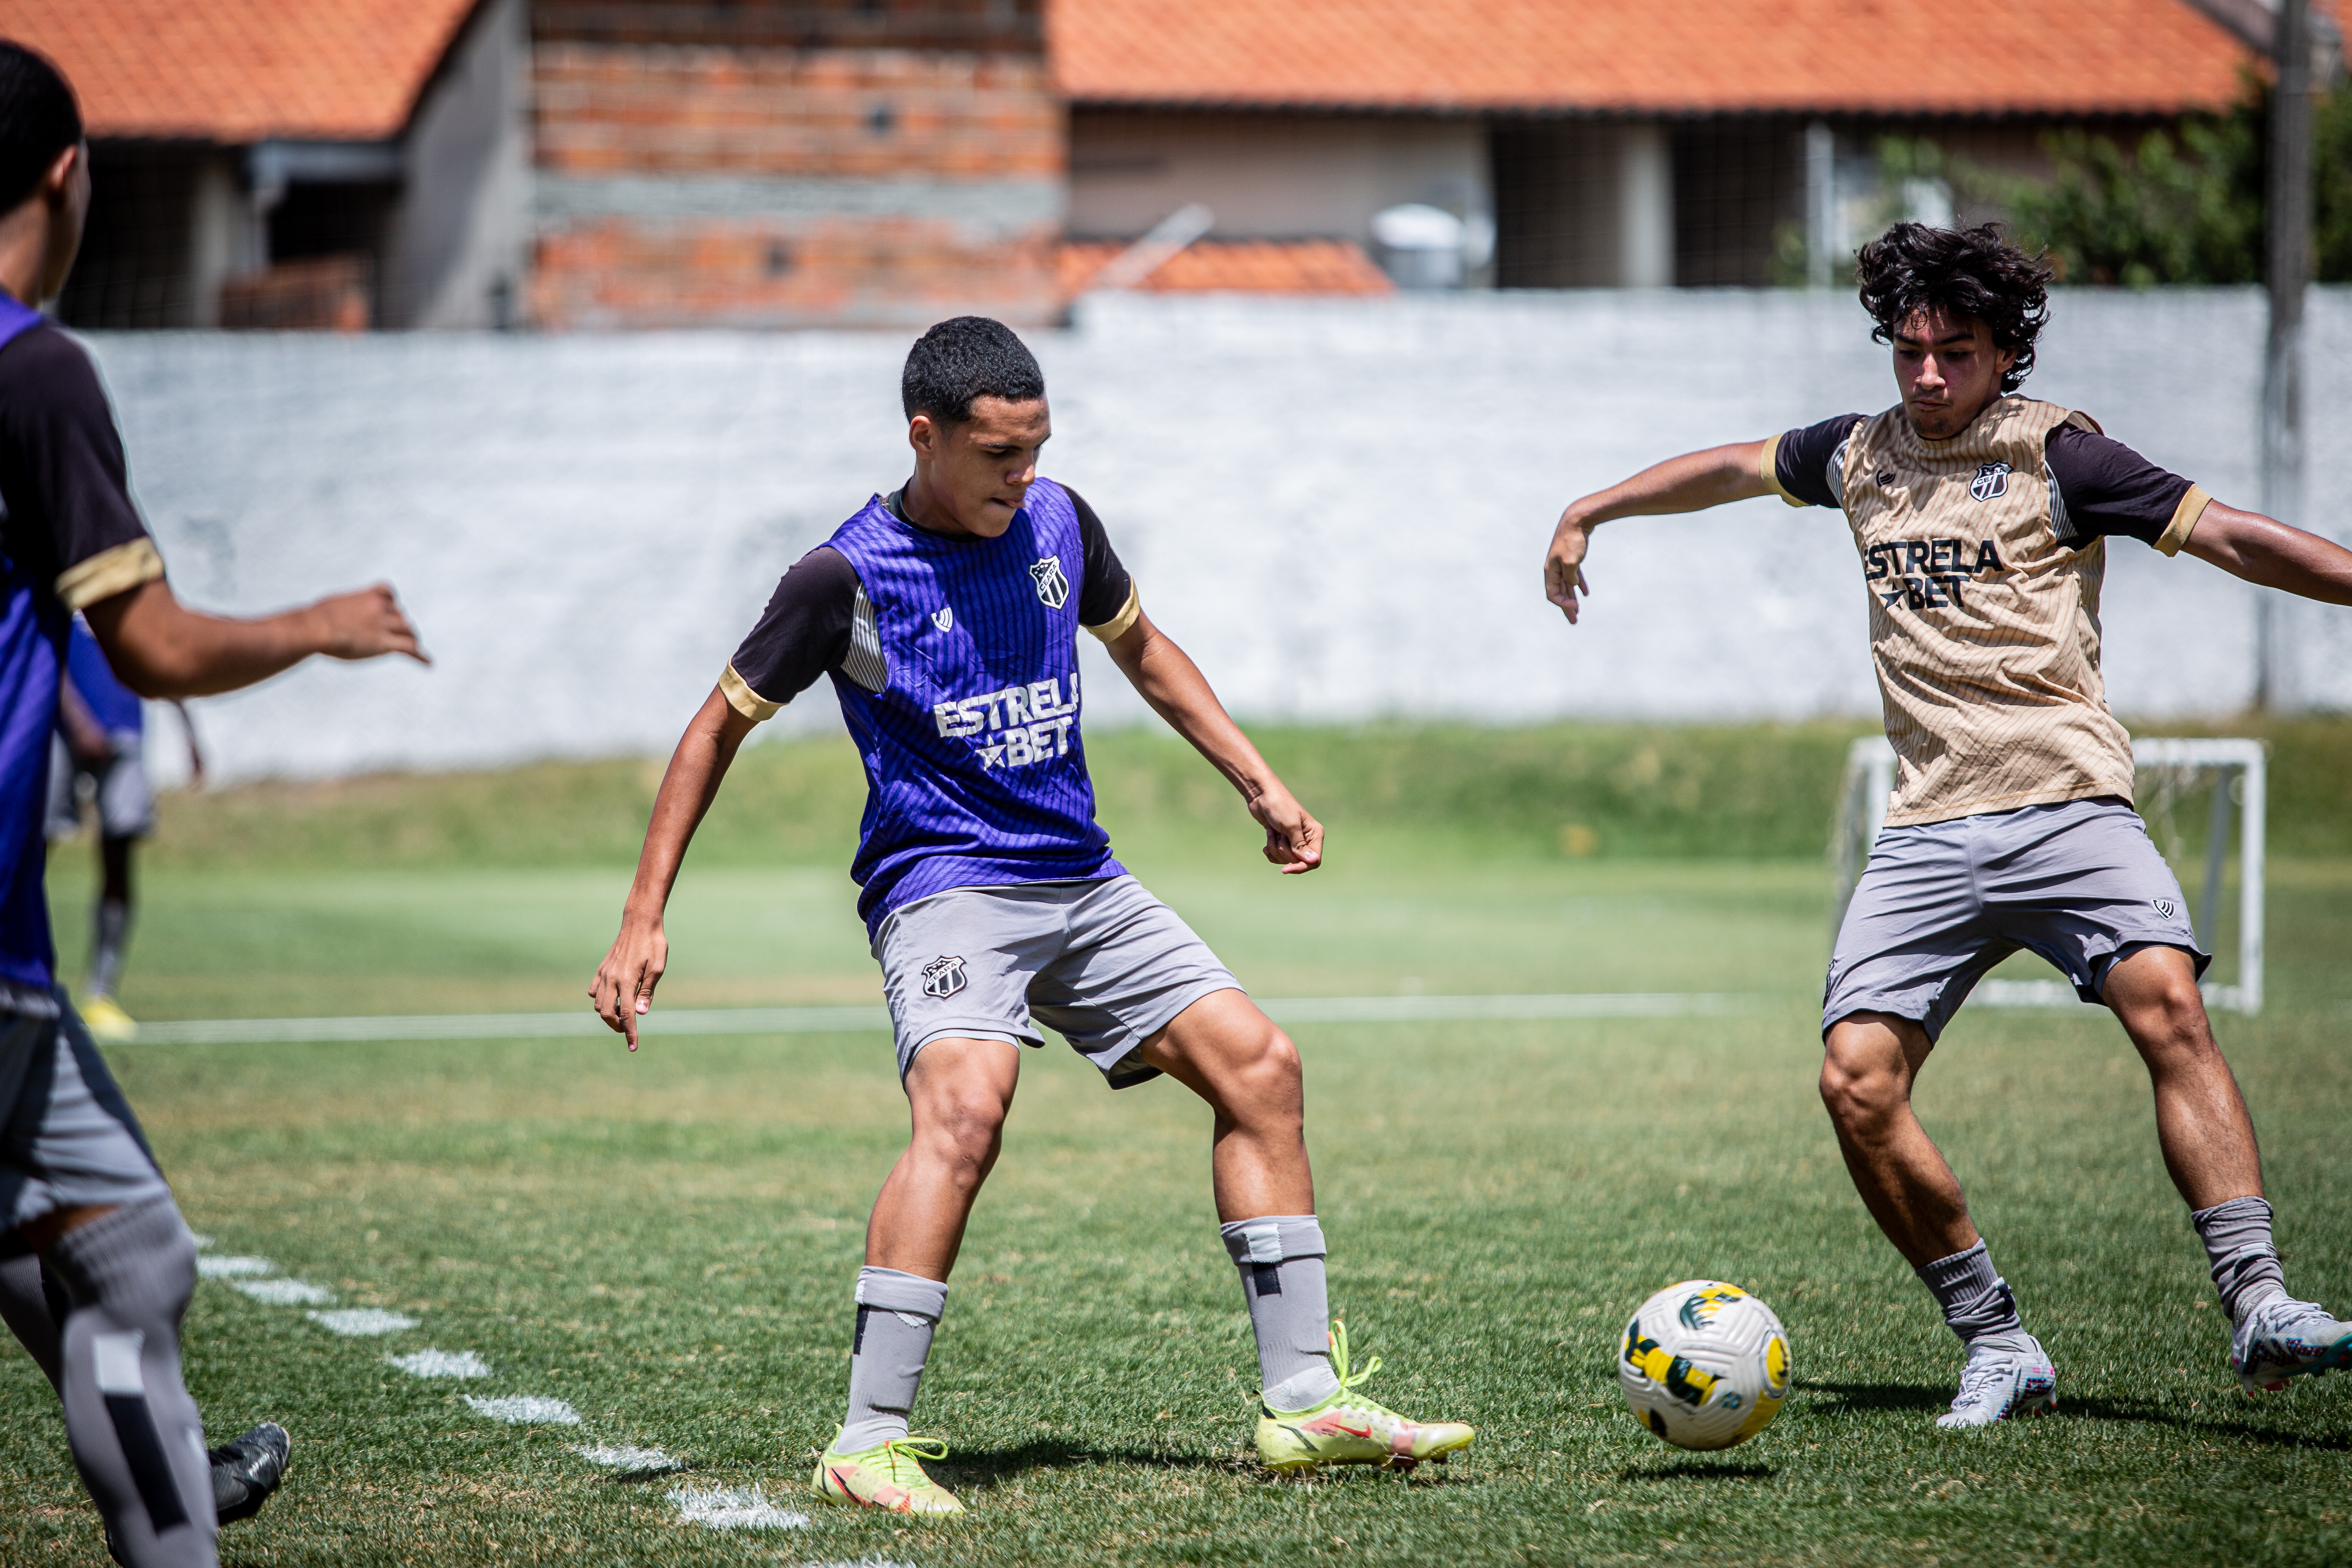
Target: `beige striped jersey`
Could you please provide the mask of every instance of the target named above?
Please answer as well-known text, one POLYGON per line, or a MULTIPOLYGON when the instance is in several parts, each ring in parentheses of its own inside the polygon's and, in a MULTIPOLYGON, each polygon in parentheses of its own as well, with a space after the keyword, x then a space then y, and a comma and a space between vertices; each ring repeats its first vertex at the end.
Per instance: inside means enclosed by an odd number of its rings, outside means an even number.
MULTIPOLYGON (((2063 537, 2063 498, 2049 476, 2045 442, 2064 423, 2097 433, 2088 416, 2030 399, 1998 398, 1958 436, 1937 442, 1920 438, 1900 405, 1855 425, 1831 478, 1854 536, 1870 596, 1870 637, 1888 736, 1899 765, 1886 823, 1897 826, 2095 796, 2133 797, 2130 739, 2106 706, 2100 664, 2099 598, 2105 559, 2104 537, 2078 543, 2063 537)), ((2185 542, 2208 498, 2193 486, 2156 547, 2170 555, 2185 542)), ((1785 500, 1802 505, 1777 478, 1778 437, 1765 445, 1761 472, 1785 500)))

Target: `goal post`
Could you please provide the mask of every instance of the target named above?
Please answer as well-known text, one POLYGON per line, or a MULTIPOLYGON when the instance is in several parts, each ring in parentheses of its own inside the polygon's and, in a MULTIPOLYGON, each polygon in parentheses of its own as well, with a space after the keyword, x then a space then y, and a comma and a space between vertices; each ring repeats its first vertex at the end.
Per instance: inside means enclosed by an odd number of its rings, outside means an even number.
MULTIPOLYGON (((2178 872, 2187 848, 2177 821, 2182 805, 2206 796, 2201 886, 2192 907, 2192 921, 2200 943, 2220 955, 2233 816, 2237 854, 2236 973, 2226 982, 2210 976, 2201 985, 2209 1008, 2258 1015, 2263 1001, 2264 848, 2266 838, 2266 748, 2260 741, 2237 738, 2146 738, 2133 741, 2137 802, 2155 838, 2178 872)), ((1883 736, 1858 738, 1849 746, 1831 847, 1833 879, 1832 932, 1842 921, 1870 850, 1885 823, 1895 772, 1895 753, 1883 736)), ((1995 1006, 2051 1006, 2080 1005, 2073 987, 2061 980, 1990 980, 1979 984, 1971 1000, 1995 1006)))

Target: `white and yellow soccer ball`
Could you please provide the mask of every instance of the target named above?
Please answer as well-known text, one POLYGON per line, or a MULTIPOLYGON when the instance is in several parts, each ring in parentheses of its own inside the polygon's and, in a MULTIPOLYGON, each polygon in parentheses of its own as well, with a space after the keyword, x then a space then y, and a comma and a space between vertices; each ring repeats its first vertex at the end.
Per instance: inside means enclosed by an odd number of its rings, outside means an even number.
POLYGON ((1671 1285, 1643 1302, 1625 1330, 1617 1362, 1623 1395, 1634 1418, 1668 1444, 1692 1451, 1727 1448, 1758 1434, 1776 1417, 1790 1384, 1790 1355, 1786 1331, 1769 1306, 1734 1285, 1698 1279, 1671 1285))

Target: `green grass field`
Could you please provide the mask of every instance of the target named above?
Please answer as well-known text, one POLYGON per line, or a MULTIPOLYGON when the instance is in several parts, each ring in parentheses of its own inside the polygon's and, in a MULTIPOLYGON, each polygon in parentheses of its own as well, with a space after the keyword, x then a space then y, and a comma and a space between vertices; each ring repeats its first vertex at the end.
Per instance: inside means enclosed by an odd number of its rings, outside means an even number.
MULTIPOLYGON (((216 1433, 276 1416, 297 1433, 297 1468, 268 1512, 224 1535, 225 1562, 245 1564, 1390 1563, 2341 1563, 2352 1559, 2352 1381, 2331 1378, 2256 1404, 2236 1393, 2200 1251, 2158 1156, 2144 1074, 2105 1014, 1968 1011, 1948 1034, 1920 1099, 2030 1319, 2060 1363, 2060 1415, 1959 1438, 1935 1432, 1959 1351, 1852 1193, 1812 1089, 1828 889, 1820 854, 1846 729, 1275 733, 1266 748, 1333 826, 1331 865, 1308 879, 1276 879, 1220 784, 1164 739, 1097 737, 1105 818, 1126 856, 1261 994, 1693 990, 1746 994, 1746 1010, 1719 1019, 1298 1026, 1336 1308, 1383 1367, 1367 1391, 1411 1413, 1476 1422, 1478 1443, 1447 1468, 1277 1482, 1245 1461, 1255 1360, 1206 1190, 1206 1112, 1165 1081, 1114 1096, 1059 1044, 1033 1055, 1003 1160, 975 1216, 916 1421, 955 1449, 938 1469, 973 1511, 938 1527, 814 1509, 805 1530, 719 1531, 680 1519, 673 1489, 755 1488, 793 1509, 845 1388, 849 1305, 866 1205, 904 1139, 905 1110, 882 1035, 572 1041, 122 1048, 110 1052, 199 1231, 337 1295, 420 1319, 413 1332, 349 1340, 215 1281, 201 1285, 188 1324, 188 1381, 216 1433), (1771 1429, 1724 1456, 1670 1451, 1626 1416, 1614 1386, 1613 1338, 1636 1301, 1670 1279, 1704 1274, 1753 1288, 1790 1326, 1799 1386, 1771 1429), (500 1426, 467 1407, 464 1394, 560 1397, 583 1426, 500 1426), (615 1476, 572 1451, 583 1443, 656 1445, 691 1468, 663 1477, 615 1476), (465 1384, 412 1379, 383 1358, 427 1347, 478 1352, 493 1374, 465 1384), (1591 828, 1596 858, 1561 852, 1568 825, 1591 828)), ((126 1003, 142 1017, 548 1009, 578 1005, 615 919, 653 774, 635 763, 173 798, 146 872, 126 1003)), ((2338 1157, 2351 1110, 2352 724, 2277 732, 2268 1012, 2220 1024, 2261 1129, 2293 1287, 2352 1309, 2352 1191, 2338 1157)), ((872 1001, 878 991, 843 872, 856 815, 853 761, 837 743, 747 752, 673 906, 669 1005, 872 1001)), ((105 1557, 46 1387, 25 1357, 0 1351, 0 1563, 101 1568, 105 1557)), ((55 901, 71 973, 89 894, 86 846, 55 858, 55 901)))

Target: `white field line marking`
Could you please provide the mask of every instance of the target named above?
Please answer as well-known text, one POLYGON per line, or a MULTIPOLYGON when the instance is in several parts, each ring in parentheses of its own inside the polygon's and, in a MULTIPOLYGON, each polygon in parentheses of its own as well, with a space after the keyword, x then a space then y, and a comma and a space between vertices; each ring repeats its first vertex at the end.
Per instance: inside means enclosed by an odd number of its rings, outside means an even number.
POLYGON ((419 1327, 418 1320, 395 1312, 372 1308, 307 1312, 306 1316, 335 1333, 346 1337, 369 1337, 407 1331, 419 1327))
POLYGON ((447 1378, 468 1379, 492 1375, 492 1368, 473 1351, 452 1352, 429 1348, 404 1355, 385 1357, 387 1363, 419 1378, 447 1378))
MULTIPOLYGON (((1437 1022, 1718 1016, 1745 1010, 1752 999, 1742 994, 1684 993, 1581 993, 1516 995, 1388 995, 1258 999, 1272 1018, 1284 1023, 1437 1022)), ((611 1033, 594 1016, 583 1012, 194 1020, 142 1024, 142 1041, 150 1044, 250 1044, 598 1037, 611 1033)), ((879 1006, 657 1009, 646 1017, 642 1032, 652 1037, 877 1032, 891 1027, 887 1009, 879 1006)))
POLYGON ((743 1489, 675 1489, 667 1495, 685 1521, 718 1530, 766 1529, 803 1529, 810 1523, 806 1513, 780 1508, 767 1497, 763 1489, 756 1486, 743 1489))
POLYGON ((478 1414, 509 1424, 579 1426, 583 1418, 568 1402, 550 1397, 528 1395, 490 1396, 466 1395, 465 1403, 478 1414))
POLYGON ((231 1255, 227 1256, 202 1256, 196 1260, 200 1278, 216 1279, 268 1275, 277 1272, 277 1266, 269 1260, 261 1257, 231 1255))
POLYGON ((686 1468, 685 1463, 659 1448, 598 1444, 576 1447, 573 1451, 593 1464, 636 1474, 658 1473, 686 1468))
POLYGON ((215 1238, 208 1235, 192 1232, 192 1238, 200 1252, 209 1249, 214 1244, 215 1238))
POLYGON ((335 1297, 331 1291, 302 1280, 288 1278, 234 1280, 232 1288, 257 1301, 276 1306, 322 1306, 331 1303, 335 1297))

